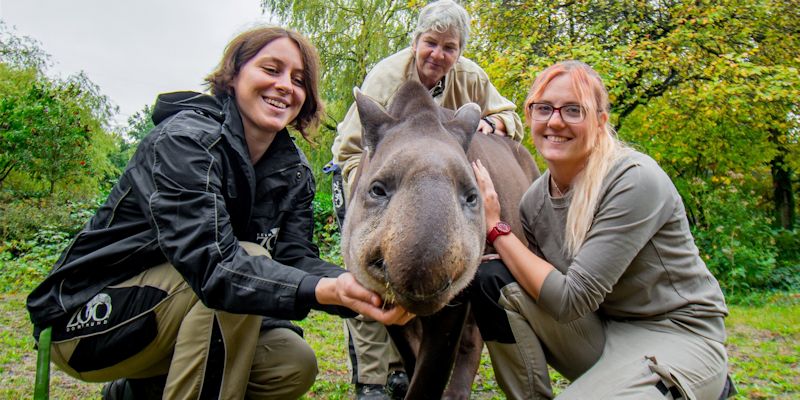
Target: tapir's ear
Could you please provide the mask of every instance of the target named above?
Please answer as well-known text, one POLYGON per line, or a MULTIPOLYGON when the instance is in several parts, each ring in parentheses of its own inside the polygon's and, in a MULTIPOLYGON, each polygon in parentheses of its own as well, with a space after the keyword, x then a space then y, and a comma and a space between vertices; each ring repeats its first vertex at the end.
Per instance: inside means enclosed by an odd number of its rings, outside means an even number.
POLYGON ((362 127, 362 146, 369 149, 373 155, 378 144, 382 139, 384 135, 386 125, 396 122, 395 118, 389 115, 381 105, 368 96, 363 94, 358 88, 354 88, 354 95, 358 110, 362 127))
POLYGON ((466 152, 474 135, 477 130, 480 120, 481 111, 478 105, 474 103, 468 103, 457 110, 452 120, 445 123, 444 125, 447 130, 454 134, 459 141, 466 152))

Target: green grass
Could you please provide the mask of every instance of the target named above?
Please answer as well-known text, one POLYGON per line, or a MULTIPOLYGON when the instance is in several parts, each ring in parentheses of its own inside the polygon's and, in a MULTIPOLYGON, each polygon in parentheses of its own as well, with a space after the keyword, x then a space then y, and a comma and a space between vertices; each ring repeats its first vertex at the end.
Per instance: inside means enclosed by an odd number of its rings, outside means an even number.
MULTIPOLYGON (((731 315, 726 321, 729 336, 728 347, 731 373, 739 390, 738 399, 800 399, 800 294, 774 296, 758 305, 735 305, 730 307, 731 315)), ((24 310, 24 294, 0 294, 0 326, 4 327, 0 334, 0 399, 22 399, 31 397, 35 370, 35 354, 29 320, 24 310)), ((306 338, 317 353, 320 371, 317 381, 307 395, 306 399, 352 399, 354 395, 351 385, 344 339, 344 328, 340 319, 313 311, 307 320, 301 322, 306 338)), ((100 384, 82 383, 54 369, 51 380, 51 399, 99 399, 100 384)), ((479 375, 473 385, 473 399, 504 399, 495 381, 487 354, 484 349, 479 375)), ((562 378, 555 376, 557 389, 565 384, 562 378)))
POLYGON ((732 375, 742 398, 755 399, 795 399, 800 397, 800 295, 795 294, 791 296, 779 296, 761 306, 731 306, 731 314, 726 321, 729 336, 727 344, 732 375))

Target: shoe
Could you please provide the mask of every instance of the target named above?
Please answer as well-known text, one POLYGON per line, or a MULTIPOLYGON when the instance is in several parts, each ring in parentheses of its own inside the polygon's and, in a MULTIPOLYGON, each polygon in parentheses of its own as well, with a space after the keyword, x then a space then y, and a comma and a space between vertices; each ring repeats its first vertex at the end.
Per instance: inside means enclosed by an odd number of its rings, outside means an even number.
POLYGON ((391 399, 387 393, 385 385, 375 384, 362 384, 356 383, 356 400, 389 400, 391 399))
POLYGON ((161 399, 166 382, 166 375, 137 379, 121 378, 108 383, 102 388, 101 395, 103 400, 150 400, 161 399))
POLYGON ((407 374, 403 371, 394 371, 390 373, 387 379, 387 388, 390 395, 393 400, 400 400, 404 399, 408 390, 409 384, 409 379, 407 374))
POLYGON ((122 378, 110 382, 104 385, 101 392, 101 398, 104 400, 131 400, 135 399, 132 389, 126 378, 122 378))

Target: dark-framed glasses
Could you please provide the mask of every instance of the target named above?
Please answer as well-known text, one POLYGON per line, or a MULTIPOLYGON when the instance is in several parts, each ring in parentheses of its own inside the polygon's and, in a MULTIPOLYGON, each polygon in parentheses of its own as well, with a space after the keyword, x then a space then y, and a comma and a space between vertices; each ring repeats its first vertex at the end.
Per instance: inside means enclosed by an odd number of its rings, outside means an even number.
POLYGON ((577 104, 569 104, 558 107, 545 103, 531 103, 529 106, 531 117, 536 121, 540 121, 544 122, 549 121, 553 114, 558 111, 562 120, 566 123, 575 124, 583 121, 586 113, 583 107, 577 104))

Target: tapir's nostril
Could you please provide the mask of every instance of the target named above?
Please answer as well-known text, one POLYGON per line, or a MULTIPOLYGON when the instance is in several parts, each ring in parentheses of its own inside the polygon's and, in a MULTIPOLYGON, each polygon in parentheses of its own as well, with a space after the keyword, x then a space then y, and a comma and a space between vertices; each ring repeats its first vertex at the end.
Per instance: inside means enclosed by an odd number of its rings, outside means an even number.
POLYGON ((382 272, 385 270, 385 263, 383 258, 377 258, 368 264, 369 268, 382 272))

